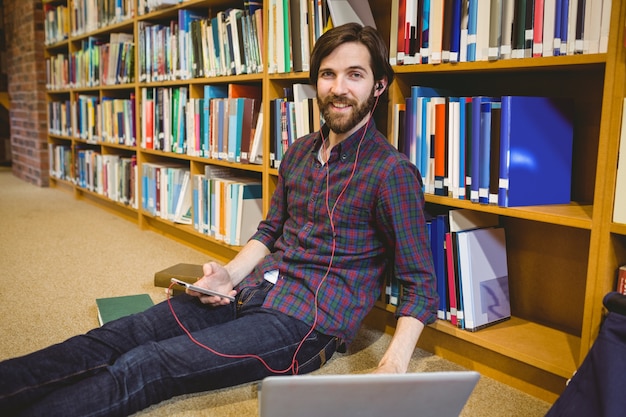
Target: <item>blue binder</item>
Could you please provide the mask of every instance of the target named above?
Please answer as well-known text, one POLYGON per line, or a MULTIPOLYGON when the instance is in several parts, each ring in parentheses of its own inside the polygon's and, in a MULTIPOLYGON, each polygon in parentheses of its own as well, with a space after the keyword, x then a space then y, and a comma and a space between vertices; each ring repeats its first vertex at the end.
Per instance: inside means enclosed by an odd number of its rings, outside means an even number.
POLYGON ((500 152, 500 183, 498 197, 498 205, 505 207, 554 204, 569 204, 571 196, 571 185, 573 134, 573 104, 570 99, 560 98, 538 97, 504 96, 502 100, 502 111, 500 152))

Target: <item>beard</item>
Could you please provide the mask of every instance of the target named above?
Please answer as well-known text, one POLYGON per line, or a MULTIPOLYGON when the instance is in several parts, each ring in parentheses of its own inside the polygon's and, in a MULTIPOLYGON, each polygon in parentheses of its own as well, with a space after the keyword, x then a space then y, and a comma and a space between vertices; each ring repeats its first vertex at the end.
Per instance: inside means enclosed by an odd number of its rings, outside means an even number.
POLYGON ((375 102, 374 89, 367 100, 361 102, 343 97, 336 96, 332 93, 324 98, 317 96, 318 105, 325 122, 333 132, 342 134, 348 132, 356 126, 369 114, 373 107, 375 102), (338 115, 332 111, 333 104, 344 104, 350 106, 352 110, 349 114, 344 114, 338 115))

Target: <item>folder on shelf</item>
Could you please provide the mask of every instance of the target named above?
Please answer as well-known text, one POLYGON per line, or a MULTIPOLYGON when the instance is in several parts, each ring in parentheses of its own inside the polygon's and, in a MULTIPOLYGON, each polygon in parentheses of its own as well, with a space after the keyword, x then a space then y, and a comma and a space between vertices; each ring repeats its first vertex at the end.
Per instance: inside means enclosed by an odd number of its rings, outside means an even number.
POLYGON ((263 218, 262 197, 262 183, 253 181, 251 182, 241 181, 236 188, 237 192, 237 211, 230 214, 236 219, 236 223, 235 235, 233 241, 233 245, 244 245, 252 236, 257 230, 259 224, 263 218))
POLYGON ((474 331, 507 319, 511 317, 505 232, 503 228, 482 228, 457 233, 457 241, 459 269, 462 294, 465 329, 474 331))
POLYGON ((462 284, 460 278, 460 271, 458 241, 458 234, 465 231, 483 228, 497 227, 499 224, 499 216, 495 214, 465 209, 450 210, 448 215, 449 223, 449 239, 446 243, 446 254, 449 263, 448 270, 448 295, 451 313, 451 323, 462 329, 465 329, 464 306, 462 292, 462 284))
POLYGON ((506 207, 553 204, 570 204, 573 140, 573 103, 566 98, 503 96, 502 101, 502 109, 500 155, 500 172, 498 205, 506 207))

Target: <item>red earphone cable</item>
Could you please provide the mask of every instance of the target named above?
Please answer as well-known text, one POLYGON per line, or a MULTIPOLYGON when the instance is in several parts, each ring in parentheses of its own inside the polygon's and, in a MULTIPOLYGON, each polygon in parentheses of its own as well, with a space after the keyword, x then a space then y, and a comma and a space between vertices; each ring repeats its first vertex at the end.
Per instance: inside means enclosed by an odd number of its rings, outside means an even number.
MULTIPOLYGON (((313 324, 310 329, 300 342, 294 353, 291 364, 288 368, 281 370, 276 370, 269 366, 264 359, 257 355, 253 354, 243 354, 237 355, 221 353, 202 343, 195 339, 191 333, 182 323, 175 312, 171 302, 170 295, 174 284, 171 284, 168 291, 167 300, 170 310, 177 323, 193 343, 206 350, 220 357, 236 359, 244 359, 248 358, 257 360, 271 372, 277 374, 284 374, 290 371, 294 374, 298 374, 298 363, 296 357, 306 340, 316 328, 318 319, 319 303, 319 293, 331 270, 334 258, 336 247, 336 240, 335 229, 333 219, 334 212, 337 205, 355 175, 361 145, 367 132, 368 127, 374 111, 378 103, 379 96, 377 96, 375 104, 370 112, 368 120, 364 128, 363 133, 358 145, 352 170, 350 175, 346 183, 342 189, 331 210, 329 204, 329 172, 328 161, 326 161, 326 196, 325 201, 332 233, 331 258, 325 274, 320 281, 315 291, 314 301, 315 305, 314 311, 315 311, 313 324)), ((324 145, 325 139, 320 129, 322 140, 322 148, 324 145)))

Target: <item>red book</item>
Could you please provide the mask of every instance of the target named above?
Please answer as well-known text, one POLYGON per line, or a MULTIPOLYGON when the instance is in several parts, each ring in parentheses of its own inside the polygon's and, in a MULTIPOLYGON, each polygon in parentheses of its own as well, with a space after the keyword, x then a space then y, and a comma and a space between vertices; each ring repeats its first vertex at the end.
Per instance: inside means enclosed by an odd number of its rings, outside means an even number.
POLYGON ((145 149, 153 149, 154 145, 154 101, 150 98, 144 101, 144 112, 145 134, 145 149))
POLYGON ((434 142, 434 165, 435 187, 435 195, 446 195, 444 183, 444 179, 446 175, 446 137, 447 133, 446 128, 446 104, 445 99, 442 101, 434 104, 435 117, 434 121, 435 125, 434 142))
POLYGON ((618 272, 617 286, 616 290, 621 294, 626 295, 626 265, 619 267, 618 272))
POLYGON ((404 63, 405 51, 406 19, 406 0, 399 0, 398 20, 397 37, 397 51, 390 51, 390 53, 396 53, 397 59, 397 64, 400 65, 404 63))
POLYGON ((232 83, 228 85, 228 98, 254 98, 260 102, 262 98, 262 89, 260 85, 236 84, 232 83))
POLYGON ((458 326, 457 313, 457 302, 456 295, 457 291, 456 286, 455 253, 452 234, 451 232, 445 234, 446 248, 447 278, 448 289, 450 321, 454 326, 458 326))
POLYGON ((533 34, 533 57, 541 57, 543 54, 543 28, 544 6, 544 0, 535 0, 534 7, 533 34))

